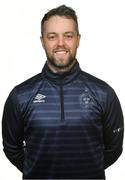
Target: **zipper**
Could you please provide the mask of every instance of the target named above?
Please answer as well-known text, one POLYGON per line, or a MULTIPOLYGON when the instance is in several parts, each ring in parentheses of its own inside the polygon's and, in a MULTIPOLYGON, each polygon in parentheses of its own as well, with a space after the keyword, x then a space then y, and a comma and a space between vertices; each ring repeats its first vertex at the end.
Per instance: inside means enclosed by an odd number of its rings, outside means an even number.
POLYGON ((61 123, 64 123, 64 100, 63 87, 63 81, 61 77, 60 80, 60 97, 61 111, 61 123))

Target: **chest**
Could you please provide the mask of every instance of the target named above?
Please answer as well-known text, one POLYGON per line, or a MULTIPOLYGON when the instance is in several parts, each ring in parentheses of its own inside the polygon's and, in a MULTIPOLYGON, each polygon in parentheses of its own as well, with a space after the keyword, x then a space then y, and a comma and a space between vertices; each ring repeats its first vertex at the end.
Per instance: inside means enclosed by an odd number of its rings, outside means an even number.
POLYGON ((27 111, 25 118, 25 125, 27 128, 31 126, 32 127, 42 127, 46 126, 47 127, 65 125, 69 126, 73 126, 77 125, 86 127, 91 126, 95 126, 99 125, 100 126, 102 122, 102 114, 100 105, 99 105, 97 97, 94 96, 89 89, 84 86, 71 84, 73 85, 61 86, 63 87, 57 86, 59 87, 53 86, 46 86, 40 89, 33 95, 31 100, 28 106, 27 111))

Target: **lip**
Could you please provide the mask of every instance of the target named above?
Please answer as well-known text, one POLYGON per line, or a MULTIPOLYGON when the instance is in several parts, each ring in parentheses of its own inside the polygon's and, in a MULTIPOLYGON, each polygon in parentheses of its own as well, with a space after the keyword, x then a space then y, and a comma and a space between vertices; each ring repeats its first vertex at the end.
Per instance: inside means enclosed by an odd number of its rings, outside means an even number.
POLYGON ((56 54, 61 55, 68 53, 65 51, 57 51, 56 54))
POLYGON ((68 50, 64 49, 59 49, 57 50, 56 50, 53 52, 60 55, 68 53, 68 50))

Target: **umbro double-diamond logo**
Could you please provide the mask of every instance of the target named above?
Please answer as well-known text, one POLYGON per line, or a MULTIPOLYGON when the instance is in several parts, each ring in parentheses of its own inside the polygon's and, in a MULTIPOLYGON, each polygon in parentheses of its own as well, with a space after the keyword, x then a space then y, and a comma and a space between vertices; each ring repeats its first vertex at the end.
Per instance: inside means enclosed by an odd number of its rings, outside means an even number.
POLYGON ((44 103, 45 101, 46 96, 42 94, 37 94, 34 99, 33 102, 36 103, 42 103, 40 102, 44 103))

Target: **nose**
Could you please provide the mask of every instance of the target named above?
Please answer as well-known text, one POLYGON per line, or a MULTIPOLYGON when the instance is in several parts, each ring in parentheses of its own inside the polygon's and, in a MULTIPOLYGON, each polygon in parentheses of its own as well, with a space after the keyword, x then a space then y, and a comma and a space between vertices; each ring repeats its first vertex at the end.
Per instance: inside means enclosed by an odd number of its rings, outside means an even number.
POLYGON ((65 44, 64 37, 63 36, 59 36, 58 39, 58 46, 63 46, 65 44))

